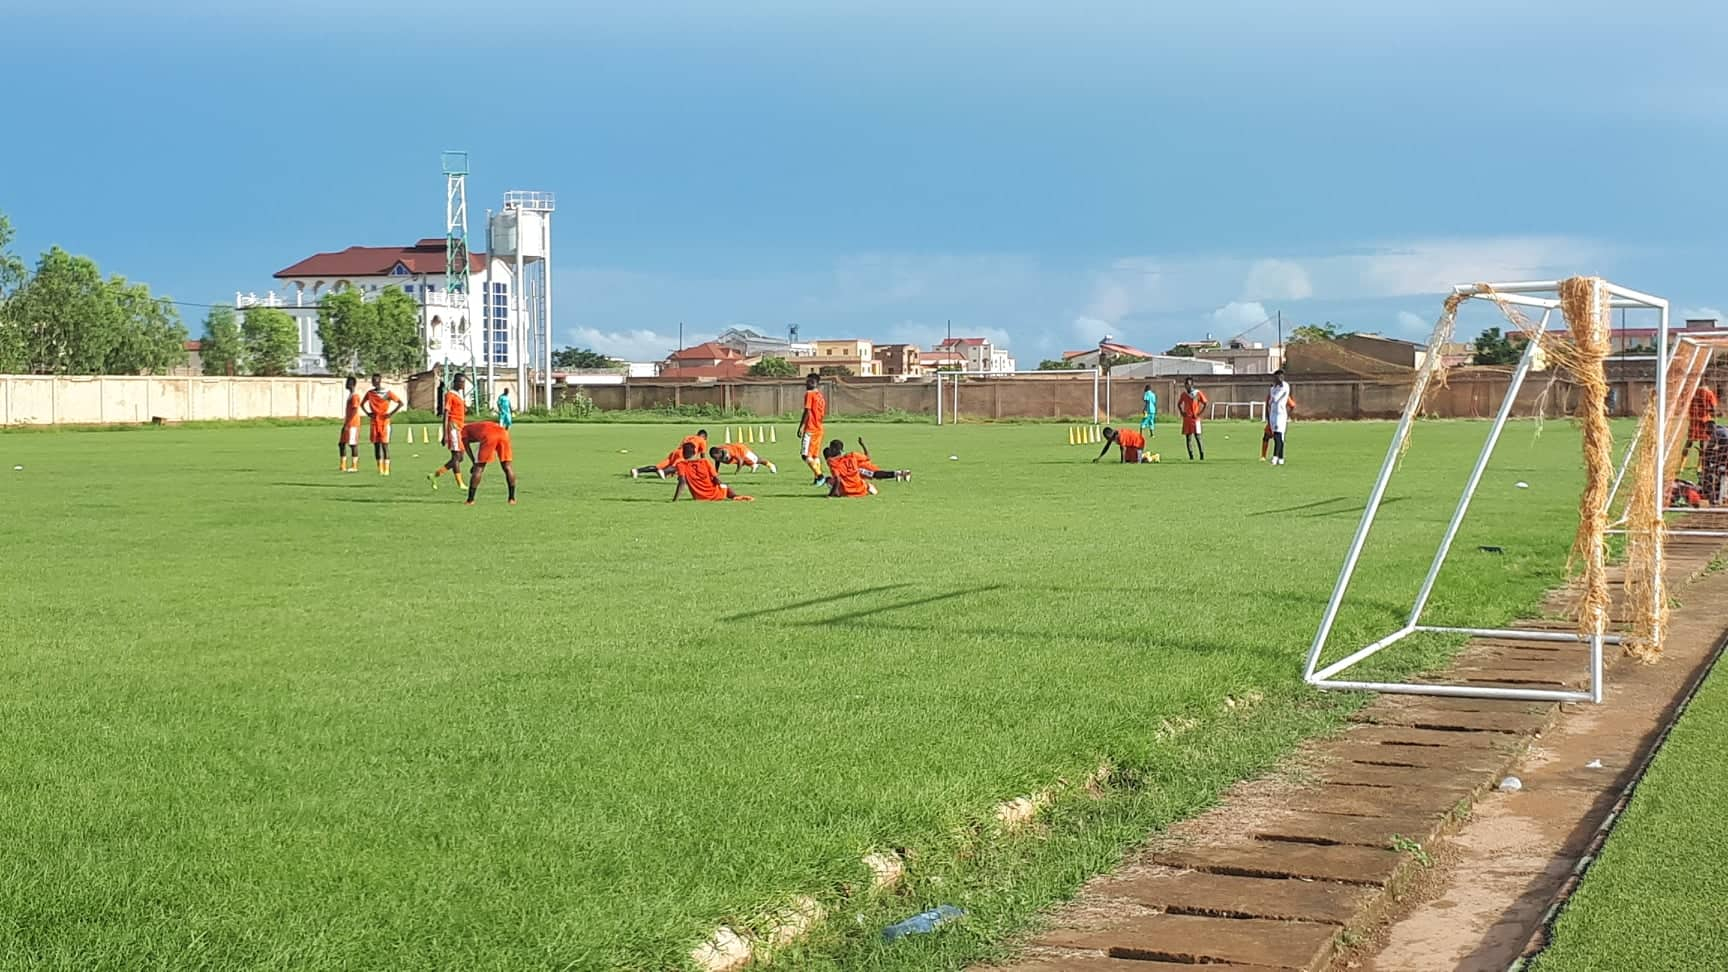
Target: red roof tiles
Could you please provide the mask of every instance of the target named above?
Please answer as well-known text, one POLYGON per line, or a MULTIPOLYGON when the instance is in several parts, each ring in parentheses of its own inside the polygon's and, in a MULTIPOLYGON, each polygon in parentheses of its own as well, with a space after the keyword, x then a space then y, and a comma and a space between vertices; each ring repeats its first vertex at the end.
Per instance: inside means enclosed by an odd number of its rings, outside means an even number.
MULTIPOLYGON (((387 276, 399 262, 412 274, 442 274, 445 270, 445 240, 436 238, 426 238, 409 247, 389 246, 353 246, 340 251, 315 254, 275 273, 276 278, 318 277, 326 278, 387 276)), ((484 254, 470 253, 470 272, 482 272, 485 268, 484 254)))

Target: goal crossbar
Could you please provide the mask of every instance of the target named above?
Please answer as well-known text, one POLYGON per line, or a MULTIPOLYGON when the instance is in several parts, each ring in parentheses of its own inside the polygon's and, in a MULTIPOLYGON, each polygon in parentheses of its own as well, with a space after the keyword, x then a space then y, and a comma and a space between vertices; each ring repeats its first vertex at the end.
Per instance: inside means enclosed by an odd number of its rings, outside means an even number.
MULTIPOLYGON (((1603 695, 1603 645, 1622 643, 1623 635, 1608 632, 1601 622, 1590 632, 1424 625, 1421 618, 1524 382, 1534 368, 1540 341, 1527 341, 1502 401, 1402 627, 1321 668, 1320 659, 1334 627, 1368 537, 1438 362, 1425 361, 1390 443, 1308 653, 1303 674, 1304 682, 1320 689, 1488 699, 1600 703, 1603 695), (1512 641, 1576 643, 1589 648, 1588 680, 1582 690, 1528 688, 1485 685, 1359 680, 1342 678, 1350 668, 1417 633, 1487 637, 1512 641)), ((1538 333, 1545 331, 1553 312, 1561 309, 1559 280, 1502 284, 1461 284, 1452 289, 1460 297, 1542 309, 1538 333)), ((1666 300, 1599 280, 1593 302, 1598 310, 1603 302, 1658 311, 1658 360, 1669 358, 1669 308, 1666 300)), ((1660 408, 1653 417, 1659 450, 1665 450, 1666 427, 1660 408)), ((1658 551, 1652 597, 1665 597, 1660 582, 1661 559, 1658 551)), ((1657 401, 1666 401, 1666 368, 1658 373, 1657 401)), ((1666 483, 1656 486, 1666 499, 1666 483)))

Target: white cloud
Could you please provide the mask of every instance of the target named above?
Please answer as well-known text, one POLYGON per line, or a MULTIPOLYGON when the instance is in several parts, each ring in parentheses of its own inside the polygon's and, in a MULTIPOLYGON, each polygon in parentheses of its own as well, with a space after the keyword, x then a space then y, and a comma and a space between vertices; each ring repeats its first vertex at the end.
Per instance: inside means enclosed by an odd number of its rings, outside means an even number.
MULTIPOLYGON (((563 342, 580 347, 587 347, 612 357, 633 361, 660 361, 678 347, 678 333, 665 334, 646 329, 615 331, 604 331, 590 327, 577 327, 572 330, 566 329, 561 335, 563 342)), ((686 347, 711 339, 714 335, 685 333, 686 347)))
POLYGON ((1069 330, 1077 343, 1075 348, 1090 348, 1096 346, 1098 342, 1107 336, 1120 340, 1124 336, 1110 321, 1088 316, 1081 316, 1074 319, 1069 330))
POLYGON ((1401 310, 1396 315, 1397 332, 1411 338, 1431 334, 1433 329, 1432 323, 1415 313, 1405 310, 1401 310))
POLYGON ((1714 319, 1721 323, 1725 318, 1723 312, 1713 307, 1707 306, 1683 308, 1679 313, 1677 323, 1687 320, 1714 319))
POLYGON ((1213 311, 1210 316, 1211 321, 1224 328, 1245 329, 1266 320, 1269 315, 1265 307, 1259 302, 1247 302, 1231 301, 1213 311))
POLYGON ((1295 262, 1279 259, 1266 259, 1257 261, 1250 267, 1242 296, 1243 300, 1302 300, 1314 295, 1312 283, 1305 269, 1295 262))

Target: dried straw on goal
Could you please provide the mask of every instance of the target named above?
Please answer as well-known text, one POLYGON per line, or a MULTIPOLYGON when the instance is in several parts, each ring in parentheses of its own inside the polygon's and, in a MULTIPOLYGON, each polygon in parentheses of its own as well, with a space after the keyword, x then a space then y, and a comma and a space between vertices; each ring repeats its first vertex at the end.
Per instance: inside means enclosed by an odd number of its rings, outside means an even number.
POLYGON ((1581 634, 1594 635, 1605 632, 1610 605, 1607 587, 1605 542, 1608 500, 1614 472, 1612 433, 1607 416, 1607 383, 1603 364, 1609 349, 1609 304, 1597 278, 1573 277, 1559 283, 1560 305, 1572 337, 1570 344, 1558 349, 1553 358, 1567 370, 1580 391, 1577 416, 1582 428, 1586 482, 1579 501, 1579 524, 1572 549, 1572 561, 1581 571, 1578 599, 1578 626, 1581 634))

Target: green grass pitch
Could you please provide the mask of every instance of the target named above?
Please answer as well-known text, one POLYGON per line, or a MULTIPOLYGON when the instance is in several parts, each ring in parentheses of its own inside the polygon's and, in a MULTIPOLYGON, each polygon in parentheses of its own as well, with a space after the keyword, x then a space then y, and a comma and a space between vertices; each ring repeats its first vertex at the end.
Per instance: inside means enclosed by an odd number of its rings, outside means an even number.
MULTIPOLYGON (((1266 768, 1301 738, 1334 726, 1357 700, 1303 689, 1299 665, 1390 434, 1389 423, 1295 425, 1285 468, 1258 464, 1259 425, 1210 425, 1207 463, 1186 462, 1173 427, 1156 434, 1161 465, 1088 464, 1098 447, 1067 447, 1063 427, 835 424, 829 434, 866 436, 879 462, 916 473, 863 501, 822 499, 796 461, 788 428, 765 451, 782 473, 728 476, 759 502, 670 505, 671 483, 630 480, 627 467, 661 459, 686 427, 517 425, 520 506, 509 508, 495 468, 472 509, 425 483, 436 446, 397 445, 392 478, 375 476, 365 443, 360 474, 335 472, 333 426, 0 434, 0 578, 8 595, 0 677, 0 969, 673 969, 718 922, 746 925, 798 893, 841 907, 787 968, 954 969, 992 949, 1151 830, 1204 807, 1228 783, 1266 768), (1106 757, 1131 781, 1104 798, 1060 801, 1034 833, 968 845, 958 837, 1001 801, 1085 773, 1106 757), (861 854, 903 847, 913 856, 907 891, 887 900, 845 895, 865 879, 861 854), (939 901, 966 907, 968 919, 937 934, 880 945, 881 925, 939 901)), ((1527 609, 1561 574, 1580 483, 1576 432, 1555 422, 1510 427, 1428 615, 1437 622, 1497 623, 1527 609)), ((1332 657, 1398 626, 1487 427, 1484 423, 1424 423, 1393 486, 1332 657)), ((1385 661, 1383 674, 1434 660, 1432 646, 1385 661)))

